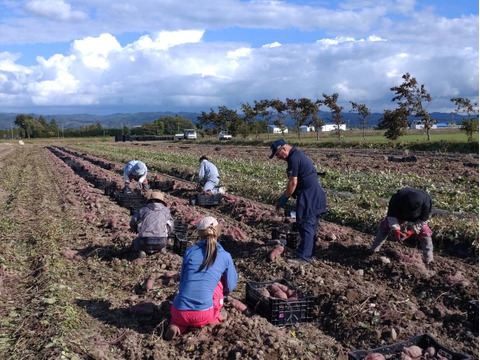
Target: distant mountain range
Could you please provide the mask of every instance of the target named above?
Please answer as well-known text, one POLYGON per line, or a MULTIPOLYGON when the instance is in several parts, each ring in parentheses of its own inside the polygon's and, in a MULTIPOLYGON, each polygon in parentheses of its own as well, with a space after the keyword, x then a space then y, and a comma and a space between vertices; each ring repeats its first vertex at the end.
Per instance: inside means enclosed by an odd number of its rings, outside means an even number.
MULTIPOLYGON (((148 122, 152 122, 157 119, 167 116, 173 116, 178 115, 191 120, 195 125, 197 122, 197 117, 201 115, 200 113, 188 112, 175 112, 151 112, 129 113, 121 113, 106 115, 78 114, 66 115, 61 114, 53 115, 42 115, 48 123, 54 118, 58 125, 67 128, 77 128, 99 122, 104 128, 119 128, 124 126, 131 127, 138 126, 148 122)), ((457 114, 435 112, 430 114, 433 119, 440 123, 455 123, 459 124, 465 117, 457 114)), ((15 127, 14 122, 18 113, 0 113, 0 129, 8 129, 12 126, 15 127)), ((343 113, 343 119, 348 127, 359 127, 359 119, 357 114, 353 113, 343 113)), ((368 122, 366 126, 373 127, 377 125, 382 116, 382 113, 374 113, 367 117, 368 122)), ((320 115, 323 121, 327 123, 331 123, 331 113, 321 111, 320 115)), ((288 117, 285 121, 287 126, 293 126, 293 120, 288 117)), ((40 114, 29 113, 35 118, 40 117, 40 114)))

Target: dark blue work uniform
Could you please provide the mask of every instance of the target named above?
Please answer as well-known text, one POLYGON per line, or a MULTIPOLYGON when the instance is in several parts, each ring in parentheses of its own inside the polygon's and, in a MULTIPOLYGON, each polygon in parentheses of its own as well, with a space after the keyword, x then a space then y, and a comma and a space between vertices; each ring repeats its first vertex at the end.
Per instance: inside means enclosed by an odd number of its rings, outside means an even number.
POLYGON ((287 158, 287 176, 297 177, 297 186, 293 195, 297 197, 296 208, 296 219, 297 225, 301 238, 301 242, 297 250, 297 256, 309 262, 314 253, 315 238, 317 231, 319 217, 326 212, 326 196, 324 191, 318 180, 317 171, 312 162, 303 152, 296 148, 292 147, 287 158))

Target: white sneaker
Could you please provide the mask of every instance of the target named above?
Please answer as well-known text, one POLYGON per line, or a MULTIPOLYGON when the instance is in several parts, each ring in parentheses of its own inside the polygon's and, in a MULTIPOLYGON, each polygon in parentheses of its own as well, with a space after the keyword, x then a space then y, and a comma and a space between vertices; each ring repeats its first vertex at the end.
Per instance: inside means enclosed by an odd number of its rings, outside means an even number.
POLYGON ((218 193, 223 195, 224 194, 226 193, 226 190, 224 186, 222 186, 218 188, 218 193))

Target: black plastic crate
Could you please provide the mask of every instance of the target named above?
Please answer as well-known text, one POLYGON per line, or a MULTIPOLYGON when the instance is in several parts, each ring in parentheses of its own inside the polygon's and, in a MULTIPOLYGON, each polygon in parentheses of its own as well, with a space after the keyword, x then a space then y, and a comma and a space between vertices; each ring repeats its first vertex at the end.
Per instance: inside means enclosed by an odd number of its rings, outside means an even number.
POLYGON ((411 337, 409 340, 393 344, 368 350, 353 350, 348 353, 348 360, 361 360, 370 353, 379 353, 383 355, 387 355, 400 354, 405 347, 409 347, 415 345, 425 350, 429 347, 434 347, 437 353, 450 360, 470 360, 471 357, 463 354, 452 351, 452 350, 441 345, 429 334, 421 334, 411 337))
POLYGON ((479 326, 479 301, 477 300, 473 300, 468 302, 468 319, 469 321, 478 332, 479 326))
POLYGON ((301 240, 299 233, 297 230, 296 223, 292 223, 287 228, 284 226, 277 228, 271 229, 271 236, 272 240, 278 240, 282 241, 288 247, 295 250, 298 246, 301 240))
POLYGON ((152 189, 157 189, 165 192, 173 190, 174 185, 174 181, 173 180, 161 181, 156 180, 150 182, 150 185, 152 189))
POLYGON ((130 213, 132 214, 136 211, 142 207, 146 205, 147 200, 145 196, 140 193, 135 191, 136 192, 125 193, 122 191, 117 191, 115 195, 115 199, 120 206, 130 209, 130 213))
POLYGON ((300 236, 301 235, 297 232, 286 233, 286 246, 289 248, 293 249, 297 249, 298 246, 301 240, 300 236))
POLYGON ((247 305, 255 309, 257 313, 265 317, 271 324, 278 326, 285 326, 305 322, 311 322, 313 319, 313 309, 315 297, 311 296, 307 296, 297 300, 286 300, 271 298, 266 299, 257 291, 260 287, 264 287, 276 282, 286 285, 290 288, 295 290, 300 298, 301 295, 285 278, 266 282, 261 282, 247 281, 246 286, 246 301, 247 305))
POLYGON ((296 205, 286 204, 285 208, 284 209, 284 216, 287 217, 292 218, 296 218, 296 205))
POLYGON ((185 223, 181 220, 175 219, 177 220, 174 220, 173 232, 176 233, 180 232, 182 233, 186 233, 188 228, 187 224, 185 223))
POLYGON ((220 204, 222 200, 222 194, 209 195, 205 194, 198 194, 194 197, 190 198, 190 205, 209 206, 215 206, 220 204))
POLYGON ((173 251, 177 254, 181 256, 185 255, 186 248, 187 250, 188 241, 187 237, 185 233, 176 233, 174 237, 173 251))

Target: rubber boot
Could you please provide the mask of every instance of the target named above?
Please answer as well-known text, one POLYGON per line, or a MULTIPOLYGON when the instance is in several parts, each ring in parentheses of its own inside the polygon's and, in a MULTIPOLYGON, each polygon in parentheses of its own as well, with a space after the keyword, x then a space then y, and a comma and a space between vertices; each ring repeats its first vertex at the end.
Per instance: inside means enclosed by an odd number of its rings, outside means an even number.
POLYGON ((424 238, 420 238, 420 241, 423 254, 423 259, 424 263, 428 265, 429 264, 433 262, 433 247, 432 238, 430 237, 426 237, 424 238))
POLYGON ((379 228, 379 229, 375 238, 375 239, 370 248, 370 252, 373 253, 374 253, 378 252, 387 239, 389 235, 389 231, 386 231, 381 228, 379 228))

